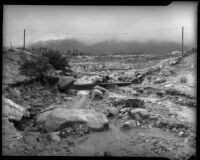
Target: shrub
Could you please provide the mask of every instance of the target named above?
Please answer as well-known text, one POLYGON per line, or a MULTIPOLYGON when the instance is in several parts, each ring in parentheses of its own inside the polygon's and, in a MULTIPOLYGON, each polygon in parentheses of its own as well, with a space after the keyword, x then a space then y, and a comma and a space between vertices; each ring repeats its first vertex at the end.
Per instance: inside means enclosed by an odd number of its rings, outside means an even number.
POLYGON ((48 59, 45 57, 41 56, 36 59, 26 60, 24 60, 24 61, 20 67, 19 69, 20 69, 21 74, 22 74, 29 77, 40 78, 44 76, 44 75, 48 70, 50 66, 49 67, 48 59))
MULTIPOLYGON (((43 53, 43 57, 44 56, 48 58, 50 64, 57 70, 59 70, 66 71, 66 67, 69 68, 70 68, 69 63, 69 57, 65 56, 62 55, 59 51, 55 50, 47 50, 47 51, 43 53)), ((67 72, 69 72, 68 70, 67 72)))

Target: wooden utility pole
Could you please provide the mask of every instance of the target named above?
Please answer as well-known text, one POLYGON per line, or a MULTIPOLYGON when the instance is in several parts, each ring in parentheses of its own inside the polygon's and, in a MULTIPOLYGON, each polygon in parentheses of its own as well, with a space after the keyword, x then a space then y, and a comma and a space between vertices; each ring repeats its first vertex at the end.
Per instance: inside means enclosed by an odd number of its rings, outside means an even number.
POLYGON ((10 45, 12 51, 12 44, 10 40, 10 45))
POLYGON ((23 48, 25 51, 25 28, 24 31, 24 44, 23 48))
POLYGON ((184 41, 183 43, 184 39, 184 27, 182 27, 182 55, 183 57, 184 49, 184 41))

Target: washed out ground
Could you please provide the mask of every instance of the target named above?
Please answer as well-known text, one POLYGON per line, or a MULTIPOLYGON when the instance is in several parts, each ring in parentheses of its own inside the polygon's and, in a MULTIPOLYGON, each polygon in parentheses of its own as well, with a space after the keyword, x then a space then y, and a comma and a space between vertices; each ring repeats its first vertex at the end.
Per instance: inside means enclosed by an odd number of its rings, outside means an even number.
MULTIPOLYGON (((124 82, 133 79, 137 72, 141 75, 142 82, 137 83, 126 86, 120 86, 112 85, 105 88, 110 92, 99 99, 89 99, 84 107, 89 109, 93 109, 108 116, 109 124, 109 129, 97 132, 80 129, 78 127, 64 136, 60 136, 60 141, 52 140, 49 133, 45 132, 35 124, 35 118, 24 118, 18 123, 12 123, 3 119, 3 153, 6 155, 46 155, 69 156, 117 156, 156 157, 166 157, 172 159, 187 159, 196 153, 196 58, 196 54, 192 53, 182 58, 179 56, 149 56, 145 55, 135 56, 78 56, 73 58, 71 62, 72 70, 77 73, 78 78, 82 76, 101 75, 109 75, 110 79, 107 82, 124 82), (133 119, 129 116, 129 112, 122 111, 127 107, 130 111, 131 106, 127 106, 127 104, 121 103, 123 100, 128 101, 127 99, 138 99, 144 102, 139 108, 143 108, 147 110, 149 115, 148 119, 135 120, 136 126, 124 130, 122 124, 133 119), (110 108, 116 107, 119 112, 110 116, 110 108)), ((12 89, 7 88, 3 91, 6 97, 23 106, 31 109, 33 117, 52 104, 63 104, 68 107, 72 107, 75 102, 79 101, 79 97, 76 89, 72 89, 66 93, 61 93, 56 87, 34 82, 26 85, 19 85, 16 89, 20 91, 20 96, 13 93, 12 89)))

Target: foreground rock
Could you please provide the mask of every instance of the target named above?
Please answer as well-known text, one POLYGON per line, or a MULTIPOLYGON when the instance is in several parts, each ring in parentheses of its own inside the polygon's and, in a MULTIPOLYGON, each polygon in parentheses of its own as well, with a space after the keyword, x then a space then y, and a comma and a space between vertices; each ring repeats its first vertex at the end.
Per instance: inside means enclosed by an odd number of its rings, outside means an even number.
POLYGON ((93 89, 91 93, 91 99, 94 100, 98 100, 103 98, 103 92, 98 89, 93 89))
POLYGON ((50 135, 49 135, 51 140, 58 142, 60 142, 60 137, 59 136, 60 132, 51 132, 50 135))
POLYGON ((162 83, 166 82, 166 79, 158 77, 159 78, 156 78, 153 82, 156 84, 162 83))
POLYGON ((119 112, 119 110, 117 108, 113 107, 109 107, 108 110, 108 114, 109 118, 111 116, 116 116, 119 112))
POLYGON ((70 88, 73 84, 75 80, 72 76, 60 76, 59 79, 58 83, 57 86, 58 84, 58 89, 62 90, 66 90, 70 88))
POLYGON ((108 121, 105 115, 104 115, 93 110, 81 109, 71 109, 57 108, 57 109, 50 111, 44 112, 37 116, 36 122, 40 124, 42 123, 44 128, 48 131, 55 131, 63 129, 63 127, 68 127, 66 126, 75 123, 80 123, 87 124, 90 130, 99 130, 108 128, 108 121))
POLYGON ((3 98, 3 115, 9 119, 16 120, 16 121, 20 121, 23 116, 29 117, 30 116, 28 111, 23 107, 15 103, 11 100, 4 97, 3 98))
POLYGON ((129 129, 133 128, 137 126, 136 122, 134 120, 130 120, 121 124, 121 128, 125 129, 129 129))

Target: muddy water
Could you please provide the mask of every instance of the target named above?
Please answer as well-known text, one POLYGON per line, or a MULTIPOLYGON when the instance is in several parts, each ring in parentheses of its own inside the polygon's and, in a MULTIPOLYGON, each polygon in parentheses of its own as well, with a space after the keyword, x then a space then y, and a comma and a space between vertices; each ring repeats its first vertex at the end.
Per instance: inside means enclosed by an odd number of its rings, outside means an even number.
POLYGON ((153 102, 154 103, 159 102, 163 104, 167 108, 168 108, 171 113, 175 113, 177 114, 179 119, 183 121, 194 123, 196 122, 196 107, 192 107, 176 104, 170 101, 166 100, 161 100, 157 98, 153 97, 140 97, 141 99, 153 102))
POLYGON ((101 132, 92 133, 83 137, 80 137, 77 141, 76 139, 76 143, 78 147, 73 151, 73 155, 84 156, 103 156, 107 153, 113 156, 148 156, 152 154, 153 156, 153 153, 147 145, 145 141, 144 141, 142 137, 152 137, 162 139, 169 141, 173 141, 178 139, 173 134, 164 132, 164 131, 158 128, 154 128, 150 129, 146 128, 136 128, 128 130, 122 130, 116 125, 112 123, 110 123, 110 130, 101 132))
MULTIPOLYGON (((76 155, 87 156, 92 156, 96 155, 99 156, 103 156, 105 152, 106 153, 110 153, 111 155, 118 156, 123 156, 127 155, 127 152, 130 152, 129 143, 129 137, 126 133, 122 131, 117 127, 115 125, 111 124, 110 126, 110 130, 104 132, 94 133, 90 134, 84 141, 84 139, 80 139, 77 143, 79 147, 77 148, 76 155)), ((137 147, 138 149, 142 149, 138 146, 137 147)))
POLYGON ((196 109, 195 107, 191 107, 180 105, 175 104, 169 101, 167 101, 163 102, 167 105, 165 105, 170 111, 171 112, 176 113, 181 120, 193 123, 197 122, 196 121, 196 109))

